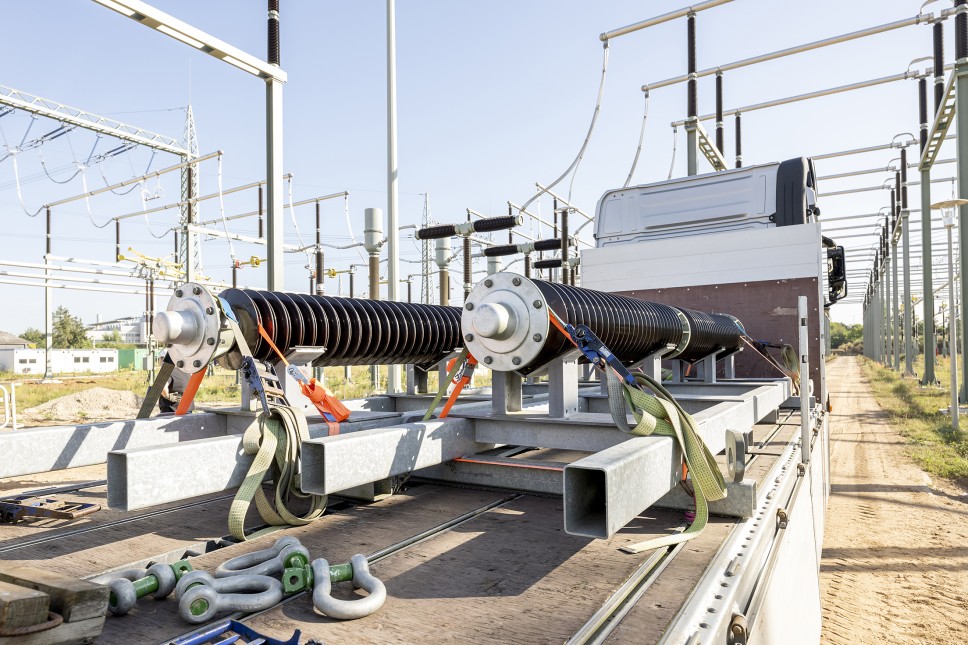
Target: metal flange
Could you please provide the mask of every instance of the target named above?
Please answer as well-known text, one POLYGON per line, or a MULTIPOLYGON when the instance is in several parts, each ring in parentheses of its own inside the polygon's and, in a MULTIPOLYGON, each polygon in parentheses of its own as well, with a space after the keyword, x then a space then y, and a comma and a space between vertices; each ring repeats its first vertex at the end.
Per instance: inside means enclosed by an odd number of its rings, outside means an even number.
POLYGON ((221 337, 223 315, 218 300, 203 286, 192 283, 186 283, 175 290, 166 310, 157 312, 153 320, 153 334, 156 340, 168 347, 168 352, 178 368, 189 373, 195 373, 206 367, 215 357, 219 351, 227 349, 221 337))
POLYGON ((467 298, 462 312, 461 327, 467 349, 480 363, 493 370, 500 371, 514 371, 530 363, 539 353, 546 342, 549 330, 548 304, 543 294, 532 281, 516 273, 502 272, 490 276, 476 285, 467 298))

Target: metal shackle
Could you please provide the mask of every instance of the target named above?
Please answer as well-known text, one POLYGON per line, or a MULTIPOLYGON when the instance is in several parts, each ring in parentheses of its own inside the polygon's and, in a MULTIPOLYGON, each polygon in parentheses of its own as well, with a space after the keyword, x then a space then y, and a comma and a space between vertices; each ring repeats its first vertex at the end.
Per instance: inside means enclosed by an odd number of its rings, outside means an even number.
MULTIPOLYGON (((100 584, 106 584, 111 590, 108 607, 110 612, 115 615, 124 615, 134 608, 138 599, 147 595, 151 595, 158 600, 164 599, 174 591, 179 578, 174 565, 162 563, 157 563, 146 569, 138 568, 114 572, 95 578, 94 581, 100 584)), ((182 562, 186 567, 190 569, 187 563, 182 562)))
POLYGON ((176 592, 180 617, 187 622, 196 624, 209 621, 218 613, 229 611, 242 611, 248 613, 267 609, 281 602, 283 598, 283 586, 279 580, 265 575, 237 575, 224 578, 215 578, 203 571, 195 571, 183 577, 179 582, 176 592), (181 582, 188 581, 183 587, 181 582))
POLYGON ((379 610, 385 602, 387 593, 384 583, 370 573, 367 559, 364 555, 358 554, 351 557, 353 572, 352 582, 355 588, 361 588, 369 594, 365 597, 355 600, 342 600, 331 597, 332 582, 330 575, 330 566, 327 560, 320 558, 313 561, 311 565, 314 579, 313 596, 314 607, 325 615, 338 620, 353 620, 368 616, 379 610))
POLYGON ((224 562, 216 568, 215 577, 220 578, 243 575, 273 575, 281 573, 287 566, 296 566, 310 562, 310 558, 307 550, 296 537, 286 536, 277 540, 271 547, 235 557, 224 562), (292 556, 299 556, 300 561, 292 556))

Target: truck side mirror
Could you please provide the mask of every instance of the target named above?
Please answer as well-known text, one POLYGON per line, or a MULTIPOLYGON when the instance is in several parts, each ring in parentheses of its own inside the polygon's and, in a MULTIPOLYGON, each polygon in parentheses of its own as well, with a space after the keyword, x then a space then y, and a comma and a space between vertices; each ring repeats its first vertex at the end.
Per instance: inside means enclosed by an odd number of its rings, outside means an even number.
POLYGON ((846 275, 845 249, 841 246, 831 248, 827 248, 828 299, 831 304, 836 302, 847 296, 848 291, 846 275))

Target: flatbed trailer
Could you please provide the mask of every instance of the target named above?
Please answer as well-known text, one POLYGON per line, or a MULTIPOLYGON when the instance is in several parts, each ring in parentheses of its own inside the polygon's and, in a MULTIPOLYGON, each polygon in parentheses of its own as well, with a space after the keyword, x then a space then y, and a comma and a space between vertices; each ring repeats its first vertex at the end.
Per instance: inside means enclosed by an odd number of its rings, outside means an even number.
MULTIPOLYGON (((714 517, 699 538, 683 544, 633 556, 618 549, 685 527, 682 510, 651 508, 607 541, 568 535, 563 529, 561 496, 467 486, 447 485, 413 476, 402 493, 365 505, 331 498, 329 513, 309 526, 287 528, 260 539, 234 544, 224 535, 231 491, 139 511, 107 510, 75 521, 43 520, 3 526, 0 553, 5 565, 31 564, 89 580, 107 572, 188 557, 195 569, 211 570, 230 557, 265 547, 283 535, 296 535, 312 554, 340 563, 355 553, 378 554, 370 570, 387 585, 388 601, 378 613, 357 621, 339 622, 316 613, 307 594, 299 594, 266 611, 238 617, 258 631, 279 639, 289 637, 295 629, 320 641, 382 642, 477 641, 512 642, 679 642, 679 634, 698 633, 701 642, 723 642, 705 635, 722 621, 714 613, 695 623, 693 606, 727 600, 742 616, 765 588, 781 584, 775 564, 796 528, 822 531, 822 504, 803 505, 815 487, 816 467, 798 478, 800 424, 798 409, 781 410, 774 421, 754 425, 746 477, 757 482, 758 513, 748 520, 714 517), (754 566, 737 565, 735 560, 752 554, 756 533, 764 548, 754 566), (776 520, 779 508, 785 509, 785 528, 776 520), (734 599, 722 581, 734 585, 739 596, 734 599)), ((166 642, 196 629, 179 619, 174 598, 159 601, 143 598, 128 616, 108 617, 99 642, 166 642)), ((107 503, 103 464, 0 480, 3 495, 77 483, 88 486, 53 496, 107 503)), ((547 463, 551 469, 580 456, 580 452, 529 451, 510 458, 547 463)), ((826 439, 824 416, 818 412, 814 449, 820 467, 826 439)), ((801 589, 790 588, 790 602, 805 603, 801 589)))

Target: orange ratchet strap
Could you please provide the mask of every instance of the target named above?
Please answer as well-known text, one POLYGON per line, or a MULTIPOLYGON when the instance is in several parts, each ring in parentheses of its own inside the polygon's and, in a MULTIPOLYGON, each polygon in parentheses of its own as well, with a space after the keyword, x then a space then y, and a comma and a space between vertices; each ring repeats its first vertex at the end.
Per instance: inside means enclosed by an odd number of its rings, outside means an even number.
MULTIPOLYGON (((301 391, 314 405, 327 422, 342 422, 349 418, 351 412, 332 393, 314 378, 306 378, 298 368, 294 369, 304 378, 299 379, 301 391)), ((288 369, 290 364, 264 329, 260 323, 258 330, 261 336, 269 345, 288 369)), ((330 435, 338 434, 338 426, 330 424, 330 435)))
POLYGON ((203 369, 198 372, 192 374, 176 409, 175 416, 181 416, 187 414, 199 387, 205 375, 207 369, 203 369))
POLYGON ((472 355, 468 354, 466 363, 461 378, 457 382, 438 418, 446 418, 452 406, 453 406, 462 390, 471 380, 474 369, 477 366, 478 362, 472 355))

